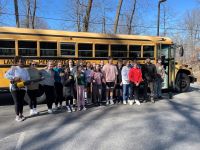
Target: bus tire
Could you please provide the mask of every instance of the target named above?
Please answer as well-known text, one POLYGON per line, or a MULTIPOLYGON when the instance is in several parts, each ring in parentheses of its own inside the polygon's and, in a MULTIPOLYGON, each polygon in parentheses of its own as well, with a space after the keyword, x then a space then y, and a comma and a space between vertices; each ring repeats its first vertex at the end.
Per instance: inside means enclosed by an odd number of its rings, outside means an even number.
MULTIPOLYGON (((46 98, 46 96, 44 92, 41 96, 37 97, 37 104, 41 104, 45 102, 46 98)), ((24 99, 27 104, 31 103, 30 102, 30 99, 27 93, 26 92, 24 99)))
POLYGON ((190 86, 190 80, 189 76, 185 73, 178 73, 177 78, 176 76, 175 88, 177 92, 184 92, 188 91, 188 90, 190 86))

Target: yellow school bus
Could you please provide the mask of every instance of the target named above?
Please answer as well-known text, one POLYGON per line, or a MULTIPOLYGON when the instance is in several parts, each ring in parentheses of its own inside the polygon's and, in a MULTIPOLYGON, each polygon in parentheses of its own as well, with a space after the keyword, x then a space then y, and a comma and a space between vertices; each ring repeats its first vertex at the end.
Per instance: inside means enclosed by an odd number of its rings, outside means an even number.
POLYGON ((37 60, 40 67, 44 66, 48 60, 52 60, 56 61, 59 60, 64 62, 65 64, 68 59, 73 59, 75 60, 80 59, 88 61, 93 61, 106 60, 108 56, 112 56, 115 59, 136 59, 143 63, 146 58, 150 57, 155 64, 157 58, 162 58, 165 69, 166 74, 165 79, 163 85, 163 89, 176 89, 183 92, 188 90, 190 83, 194 83, 195 79, 192 74, 192 71, 184 65, 176 65, 175 60, 175 53, 176 47, 171 39, 167 37, 133 35, 111 34, 106 34, 79 32, 70 32, 54 30, 47 30, 31 29, 8 27, 0 27, 0 89, 8 89, 9 80, 5 79, 4 76, 5 72, 10 68, 13 63, 14 56, 20 55, 26 57, 26 65, 28 65, 31 60, 37 60))

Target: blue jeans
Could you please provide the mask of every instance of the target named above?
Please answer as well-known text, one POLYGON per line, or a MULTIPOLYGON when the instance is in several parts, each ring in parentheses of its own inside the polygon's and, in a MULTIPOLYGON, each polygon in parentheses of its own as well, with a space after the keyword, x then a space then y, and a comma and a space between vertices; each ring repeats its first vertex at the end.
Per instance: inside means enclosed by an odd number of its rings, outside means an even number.
POLYGON ((127 101, 129 97, 129 90, 130 92, 129 87, 130 89, 130 84, 123 84, 123 101, 127 101))
POLYGON ((161 97, 162 95, 162 79, 161 78, 157 78, 155 81, 155 87, 154 85, 155 91, 155 96, 157 97, 161 97))

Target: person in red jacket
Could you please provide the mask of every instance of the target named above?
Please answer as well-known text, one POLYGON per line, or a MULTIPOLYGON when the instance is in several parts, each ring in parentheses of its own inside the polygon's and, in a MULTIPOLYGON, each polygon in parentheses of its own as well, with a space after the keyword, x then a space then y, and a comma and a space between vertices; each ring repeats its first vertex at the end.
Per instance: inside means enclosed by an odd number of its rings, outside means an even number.
POLYGON ((143 79, 142 78, 142 74, 141 70, 138 66, 137 62, 135 60, 133 63, 133 66, 130 70, 128 76, 129 76, 130 84, 130 100, 129 104, 132 105, 135 100, 135 103, 138 105, 140 105, 139 96, 139 86, 143 79), (133 90, 134 92, 134 99, 133 96, 133 90))

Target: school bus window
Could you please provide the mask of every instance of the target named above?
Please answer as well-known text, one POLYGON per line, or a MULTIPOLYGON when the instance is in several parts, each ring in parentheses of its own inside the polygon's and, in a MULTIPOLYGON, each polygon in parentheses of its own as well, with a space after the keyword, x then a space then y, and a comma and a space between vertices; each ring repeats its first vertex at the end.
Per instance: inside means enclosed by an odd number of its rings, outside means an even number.
POLYGON ((80 43, 82 44, 78 44, 78 56, 81 57, 92 57, 92 44, 84 44, 80 43))
POLYGON ((136 58, 141 57, 141 45, 130 45, 129 48, 129 57, 132 58, 136 58))
POLYGON ((147 45, 143 46, 143 57, 154 57, 154 46, 145 46, 147 45))
POLYGON ((40 42, 40 55, 43 56, 57 56, 57 43, 55 42, 40 42))
POLYGON ((95 47, 95 57, 108 57, 108 53, 109 45, 101 44, 96 44, 95 47))
POLYGON ((119 58, 119 57, 124 58, 122 57, 127 57, 127 45, 111 45, 111 56, 119 58))
POLYGON ((37 42, 35 41, 19 41, 18 43, 19 55, 26 56, 37 56, 37 42))
POLYGON ((75 43, 60 43, 61 55, 64 56, 75 56, 75 43))
POLYGON ((14 56, 15 54, 15 41, 0 40, 0 55, 3 56, 14 56))

